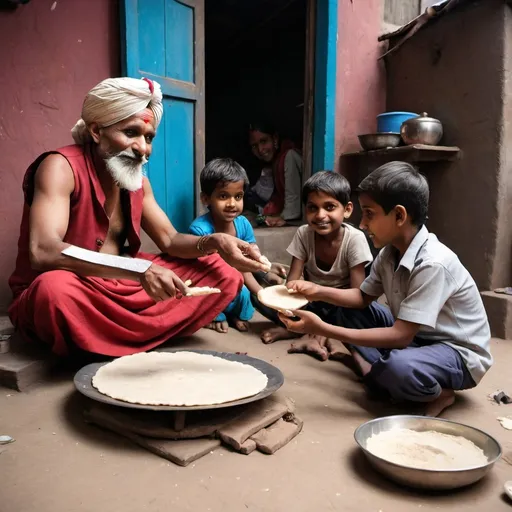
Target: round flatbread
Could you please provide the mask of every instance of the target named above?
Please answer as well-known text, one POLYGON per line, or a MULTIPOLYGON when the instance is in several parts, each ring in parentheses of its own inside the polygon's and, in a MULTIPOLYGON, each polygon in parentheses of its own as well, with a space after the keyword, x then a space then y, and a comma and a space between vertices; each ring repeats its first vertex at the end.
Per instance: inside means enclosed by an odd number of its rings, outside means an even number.
POLYGON ((258 293, 258 299, 265 305, 273 309, 283 312, 287 310, 295 310, 303 307, 309 302, 304 295, 294 292, 290 292, 285 285, 277 285, 261 289, 258 293))
POLYGON ((221 404, 255 395, 266 387, 268 380, 266 375, 250 365, 228 360, 215 356, 184 351, 178 352, 160 352, 142 353, 122 357, 99 368, 92 380, 92 384, 100 393, 125 402, 148 405, 189 406, 221 404))

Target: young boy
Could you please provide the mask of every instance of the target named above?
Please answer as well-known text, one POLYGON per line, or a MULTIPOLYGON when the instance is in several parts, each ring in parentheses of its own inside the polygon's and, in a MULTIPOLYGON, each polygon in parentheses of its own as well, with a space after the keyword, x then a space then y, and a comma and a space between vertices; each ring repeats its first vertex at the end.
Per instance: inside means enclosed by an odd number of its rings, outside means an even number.
POLYGON ((296 311, 297 320, 279 315, 287 328, 293 331, 310 333, 331 338, 325 345, 333 357, 343 354, 341 340, 346 344, 363 379, 371 386, 375 386, 396 401, 426 402, 425 413, 434 417, 455 401, 455 390, 471 389, 480 381, 493 362, 490 352, 490 330, 481 298, 475 282, 454 253, 425 228, 429 196, 427 180, 408 163, 392 162, 382 166, 364 179, 358 187, 359 201, 362 211, 361 228, 366 231, 376 248, 382 248, 372 266, 370 275, 358 289, 340 290, 300 281, 289 282, 287 286, 307 296, 309 300, 321 300, 348 308, 362 308, 384 293, 390 306, 390 313, 363 324, 352 321, 351 315, 346 315, 342 325, 329 325, 310 312, 296 311))
MULTIPOLYGON (((256 243, 253 228, 247 219, 241 215, 243 208, 243 198, 249 182, 246 172, 237 162, 228 158, 219 158, 211 161, 205 166, 200 175, 201 199, 204 205, 208 207, 209 212, 195 219, 189 227, 189 232, 195 235, 202 236, 212 234, 216 232, 229 234, 252 244, 256 243)), ((208 327, 222 333, 228 332, 228 320, 240 331, 248 331, 248 322, 254 314, 254 308, 251 302, 250 292, 257 293, 261 287, 257 282, 252 273, 244 273, 244 285, 240 293, 224 312, 219 315, 208 327)))
MULTIPOLYGON (((359 287, 365 278, 365 268, 373 259, 368 243, 363 232, 345 223, 352 213, 353 206, 350 200, 351 188, 345 177, 333 172, 323 171, 314 174, 303 186, 302 199, 305 206, 307 225, 299 227, 287 251, 293 257, 287 281, 291 282, 300 279, 303 274, 305 279, 317 285, 339 289, 359 287)), ((317 356, 324 360, 329 357, 322 341, 307 335, 293 348, 297 352, 315 352, 317 356)), ((322 301, 308 305, 308 310, 312 311, 327 321, 336 321, 340 314, 339 308, 322 301)), ((264 343, 272 343, 277 340, 297 337, 282 326, 263 331, 261 338, 264 343)), ((372 304, 369 309, 360 312, 361 316, 379 314, 380 305, 372 304)), ((273 320, 270 314, 266 316, 273 320)))

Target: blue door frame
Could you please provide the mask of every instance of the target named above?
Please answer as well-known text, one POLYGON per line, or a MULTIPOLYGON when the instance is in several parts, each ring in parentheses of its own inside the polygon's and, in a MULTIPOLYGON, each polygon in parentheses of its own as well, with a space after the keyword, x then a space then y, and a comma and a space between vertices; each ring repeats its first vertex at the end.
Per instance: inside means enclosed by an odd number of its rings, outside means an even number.
POLYGON ((312 173, 322 170, 333 170, 335 165, 335 121, 336 99, 336 72, 338 17, 338 0, 316 0, 315 47, 315 65, 313 121, 312 173))

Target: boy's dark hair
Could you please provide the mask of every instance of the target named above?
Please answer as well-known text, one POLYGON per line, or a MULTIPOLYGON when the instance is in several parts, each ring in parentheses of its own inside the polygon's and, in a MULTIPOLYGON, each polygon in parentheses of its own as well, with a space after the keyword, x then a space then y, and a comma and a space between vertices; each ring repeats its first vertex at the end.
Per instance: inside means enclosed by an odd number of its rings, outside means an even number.
POLYGON ((314 174, 304 184, 302 191, 302 200, 303 204, 306 204, 310 193, 315 192, 322 192, 335 198, 345 207, 350 201, 351 190, 350 185, 347 179, 338 173, 331 171, 319 171, 314 174))
POLYGON ((211 196, 216 187, 220 184, 231 183, 240 181, 244 181, 244 191, 248 188, 249 182, 247 174, 242 166, 231 158, 216 158, 207 163, 201 172, 200 179, 201 192, 209 196, 211 196))
POLYGON ((422 227, 428 217, 429 188, 426 178, 414 167, 410 163, 394 161, 383 165, 368 175, 359 185, 356 191, 367 195, 384 209, 387 215, 396 205, 403 205, 415 226, 422 227))

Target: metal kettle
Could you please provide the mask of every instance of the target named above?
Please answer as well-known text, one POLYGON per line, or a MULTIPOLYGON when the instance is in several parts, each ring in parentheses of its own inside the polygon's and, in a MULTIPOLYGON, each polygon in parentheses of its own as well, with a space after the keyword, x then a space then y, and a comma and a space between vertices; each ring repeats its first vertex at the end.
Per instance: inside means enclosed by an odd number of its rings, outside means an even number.
POLYGON ((437 145, 443 136, 443 127, 441 122, 437 119, 429 117, 427 113, 425 112, 419 116, 408 120, 402 123, 400 131, 401 136, 405 144, 409 145, 414 144, 437 145))

